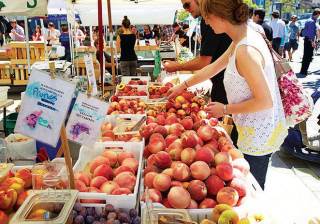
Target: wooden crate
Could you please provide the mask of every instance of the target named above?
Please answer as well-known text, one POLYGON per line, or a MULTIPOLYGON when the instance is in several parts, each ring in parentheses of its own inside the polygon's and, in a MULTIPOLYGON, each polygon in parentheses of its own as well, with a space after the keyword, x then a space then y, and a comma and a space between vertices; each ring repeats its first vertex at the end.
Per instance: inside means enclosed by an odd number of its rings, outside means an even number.
POLYGON ((11 84, 10 69, 11 66, 10 61, 0 61, 0 84, 6 84, 4 85, 11 84))
MULTIPOLYGON (((87 75, 86 70, 85 64, 83 59, 78 59, 74 61, 74 65, 76 69, 77 74, 80 76, 85 76, 87 75)), ((99 80, 100 76, 100 65, 98 61, 94 59, 93 58, 93 63, 95 75, 96 80, 99 80)))
MULTIPOLYGON (((26 42, 10 42, 10 50, 11 68, 14 74, 13 85, 26 85, 28 82, 29 77, 28 68, 27 51, 27 47, 26 42)), ((30 41, 30 64, 31 66, 34 62, 39 61, 45 60, 45 46, 44 42, 36 41, 30 41)))

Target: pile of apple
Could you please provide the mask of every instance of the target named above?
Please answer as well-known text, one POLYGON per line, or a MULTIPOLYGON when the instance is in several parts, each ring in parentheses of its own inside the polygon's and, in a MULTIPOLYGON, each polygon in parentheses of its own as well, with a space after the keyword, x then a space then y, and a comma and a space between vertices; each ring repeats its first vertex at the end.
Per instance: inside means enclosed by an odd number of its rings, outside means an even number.
POLYGON ((147 92, 144 90, 140 90, 136 87, 130 85, 120 84, 118 87, 117 93, 116 96, 147 96, 147 92))
POLYGON ((226 204, 230 206, 234 206, 239 205, 248 192, 248 184, 245 176, 249 173, 249 164, 243 157, 242 153, 236 149, 223 132, 219 131, 215 128, 205 124, 201 124, 195 131, 193 125, 186 125, 182 119, 181 123, 174 123, 165 127, 155 123, 151 123, 147 125, 141 130, 141 134, 148 142, 144 151, 144 155, 147 159, 147 163, 144 173, 144 185, 148 190, 149 198, 154 202, 161 203, 169 208, 213 208, 218 204, 226 204))
POLYGON ((107 113, 108 115, 121 114, 144 114, 147 107, 145 102, 139 99, 129 99, 119 98, 116 96, 112 96, 111 98, 111 102, 108 109, 107 113))
POLYGON ((32 177, 31 170, 25 168, 18 171, 14 174, 11 171, 8 175, 0 184, 0 224, 4 224, 8 223, 8 215, 12 212, 17 210, 22 204, 28 196, 28 191, 32 186, 32 177))
MULTIPOLYGON (((82 172, 75 173, 75 184, 76 188, 81 192, 94 192, 110 194, 115 195, 125 195, 132 194, 135 186, 137 177, 136 176, 139 165, 139 161, 135 157, 133 153, 125 151, 121 149, 117 149, 113 148, 104 150, 101 155, 97 156, 94 160, 90 161, 82 172)), ((85 200, 82 202, 91 203, 99 203, 99 200, 85 200)))
POLYGON ((167 92, 173 87, 173 84, 169 82, 163 85, 155 84, 150 84, 148 89, 149 93, 149 99, 153 99, 162 98, 167 96, 167 92))
MULTIPOLYGON (((205 99, 204 98, 199 96, 195 96, 192 92, 185 91, 175 98, 167 102, 166 107, 166 113, 160 113, 165 116, 165 118, 173 114, 174 114, 179 118, 183 118, 187 116, 191 116, 194 120, 201 120, 206 118, 207 116, 204 110, 203 110, 206 103, 205 99)), ((156 118, 159 113, 159 111, 153 110, 148 110, 147 113, 148 116, 156 118)), ((165 124, 164 122, 163 125, 165 124)))
MULTIPOLYGON (((101 127, 101 141, 105 142, 106 141, 116 141, 135 142, 141 142, 142 140, 140 133, 135 134, 131 134, 115 135, 113 130, 114 130, 115 127, 109 122, 104 122, 101 127)), ((130 131, 130 128, 128 127, 127 131, 130 131)))

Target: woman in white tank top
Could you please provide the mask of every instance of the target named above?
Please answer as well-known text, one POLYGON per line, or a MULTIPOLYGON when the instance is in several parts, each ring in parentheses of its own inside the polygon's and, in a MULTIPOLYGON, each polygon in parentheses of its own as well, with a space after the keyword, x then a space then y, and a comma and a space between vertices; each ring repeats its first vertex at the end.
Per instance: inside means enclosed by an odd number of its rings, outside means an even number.
POLYGON ((169 98, 177 95, 186 88, 194 85, 210 78, 225 68, 224 84, 229 104, 225 105, 218 102, 212 102, 207 107, 206 112, 215 117, 221 117, 227 114, 232 114, 239 135, 237 144, 239 149, 244 153, 246 159, 250 165, 250 170, 263 189, 269 161, 272 152, 278 150, 284 139, 287 134, 287 128, 285 124, 285 119, 273 62, 270 52, 262 36, 247 25, 248 15, 248 6, 241 0, 200 0, 200 6, 201 14, 216 33, 227 33, 233 41, 229 48, 218 60, 199 71, 190 79, 171 90, 169 98))

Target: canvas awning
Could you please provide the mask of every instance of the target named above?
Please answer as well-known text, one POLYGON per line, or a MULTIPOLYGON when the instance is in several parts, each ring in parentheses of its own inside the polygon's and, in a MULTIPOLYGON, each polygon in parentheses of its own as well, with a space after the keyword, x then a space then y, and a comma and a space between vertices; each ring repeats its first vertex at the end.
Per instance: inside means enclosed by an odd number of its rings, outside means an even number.
POLYGON ((29 16, 27 17, 36 16, 44 16, 47 14, 47 10, 48 2, 45 0, 0 0, 0 15, 3 16, 29 16))

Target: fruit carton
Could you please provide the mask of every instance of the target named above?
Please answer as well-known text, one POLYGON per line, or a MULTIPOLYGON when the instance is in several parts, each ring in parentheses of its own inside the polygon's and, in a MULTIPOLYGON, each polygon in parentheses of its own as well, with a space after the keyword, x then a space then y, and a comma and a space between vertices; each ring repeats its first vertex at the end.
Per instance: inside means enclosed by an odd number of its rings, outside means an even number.
MULTIPOLYGON (((79 172, 85 170, 88 163, 89 162, 99 155, 108 148, 120 148, 125 151, 133 153, 135 157, 139 162, 136 178, 136 183, 132 194, 126 195, 108 195, 104 193, 100 193, 82 192, 79 193, 79 198, 84 199, 94 199, 92 200, 98 199, 103 201, 107 204, 111 203, 116 207, 120 207, 126 209, 134 208, 136 206, 138 193, 139 193, 139 182, 141 174, 142 166, 142 157, 143 152, 142 148, 142 144, 138 142, 105 142, 103 143, 97 143, 91 148, 84 146, 81 147, 78 160, 73 168, 74 172, 79 172)), ((91 206, 88 204, 84 206, 91 206)))
POLYGON ((116 91, 115 95, 119 97, 120 98, 130 96, 136 96, 134 97, 140 96, 144 96, 147 100, 149 97, 148 90, 148 86, 146 85, 129 85, 121 84, 116 87, 116 91), (139 94, 142 93, 144 94, 139 94))
POLYGON ((132 86, 139 85, 148 85, 151 79, 150 76, 122 76, 121 79, 121 83, 125 84, 134 85, 132 86))

